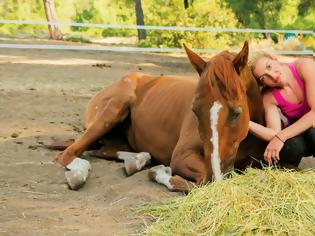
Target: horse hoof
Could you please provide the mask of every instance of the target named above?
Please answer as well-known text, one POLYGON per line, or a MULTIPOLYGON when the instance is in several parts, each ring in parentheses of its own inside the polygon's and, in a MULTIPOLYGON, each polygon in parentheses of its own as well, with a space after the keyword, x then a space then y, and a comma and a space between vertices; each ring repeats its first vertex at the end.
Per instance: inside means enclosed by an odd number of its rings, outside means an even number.
POLYGON ((77 190, 82 187, 85 183, 85 178, 83 174, 82 175, 82 171, 78 170, 75 170, 71 171, 67 171, 66 170, 65 175, 69 188, 72 190, 77 190))
POLYGON ((153 181, 157 181, 156 178, 158 175, 165 174, 171 176, 171 168, 169 167, 167 167, 163 165, 157 165, 159 166, 155 166, 149 169, 149 178, 153 181))
POLYGON ((85 183, 91 169, 91 167, 90 163, 86 160, 79 158, 75 158, 70 164, 66 166, 66 169, 65 176, 70 189, 75 190, 77 190, 82 187, 85 183))
POLYGON ((140 170, 146 165, 150 163, 151 159, 151 157, 149 153, 147 152, 136 153, 126 152, 117 152, 118 158, 122 160, 124 160, 124 162, 126 173, 129 176, 140 170))
POLYGON ((167 167, 163 165, 157 165, 159 166, 152 167, 149 171, 149 178, 153 181, 155 181, 166 186, 169 190, 173 190, 174 187, 173 186, 170 182, 170 180, 172 176, 172 172, 170 167, 169 166, 167 167))

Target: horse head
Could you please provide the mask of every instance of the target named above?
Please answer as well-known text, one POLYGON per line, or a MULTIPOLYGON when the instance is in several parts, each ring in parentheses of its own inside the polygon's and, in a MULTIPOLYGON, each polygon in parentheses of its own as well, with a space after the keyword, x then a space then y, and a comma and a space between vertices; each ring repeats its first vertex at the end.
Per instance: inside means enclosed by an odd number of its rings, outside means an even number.
POLYGON ((207 63, 198 55, 189 49, 184 45, 188 58, 198 73, 200 78, 195 92, 192 109, 196 116, 198 121, 198 129, 201 140, 203 144, 204 156, 208 161, 209 165, 209 178, 216 180, 222 179, 225 173, 229 172, 233 169, 239 144, 247 135, 249 128, 250 113, 253 109, 250 105, 250 101, 248 101, 247 91, 252 81, 249 79, 247 63, 248 59, 248 44, 246 41, 241 51, 237 54, 224 51, 211 58, 207 63))

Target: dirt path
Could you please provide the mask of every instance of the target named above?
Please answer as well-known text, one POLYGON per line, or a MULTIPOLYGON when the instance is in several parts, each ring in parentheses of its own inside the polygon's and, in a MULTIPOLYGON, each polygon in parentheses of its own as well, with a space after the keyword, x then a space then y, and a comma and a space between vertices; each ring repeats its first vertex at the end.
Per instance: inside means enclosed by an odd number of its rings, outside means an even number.
POLYGON ((195 74, 186 58, 155 54, 63 51, 7 49, 0 49, 0 231, 0 235, 29 235, 129 235, 136 232, 143 221, 135 213, 132 208, 146 202, 157 201, 179 195, 168 191, 164 187, 149 181, 146 170, 129 177, 125 176, 122 163, 101 160, 87 157, 91 162, 93 170, 85 186, 78 191, 71 191, 67 188, 63 169, 51 163, 56 153, 41 148, 40 145, 44 143, 48 144, 57 139, 76 138, 82 130, 82 117, 87 102, 92 95, 103 87, 116 80, 129 71, 140 71, 157 75, 162 74, 193 75, 195 74), (103 68, 92 66, 97 63, 106 64, 103 68))
POLYGON ((51 163, 55 154, 38 146, 43 143, 50 143, 56 139, 77 137, 82 129, 82 117, 87 102, 92 95, 103 87, 116 80, 129 71, 139 71, 155 74, 194 74, 186 58, 182 58, 149 54, 94 52, 60 51, 1 49, 0 54, 0 189, 0 235, 125 235, 133 233, 138 229, 142 220, 136 217, 134 212, 131 208, 143 203, 169 198, 178 194, 168 192, 163 186, 153 183, 148 179, 146 170, 129 177, 125 176, 122 163, 113 162, 96 159, 90 159, 93 170, 85 186, 77 192, 68 190, 65 180, 63 169, 51 163), (102 63, 108 66, 102 68, 91 66, 97 63, 102 63))

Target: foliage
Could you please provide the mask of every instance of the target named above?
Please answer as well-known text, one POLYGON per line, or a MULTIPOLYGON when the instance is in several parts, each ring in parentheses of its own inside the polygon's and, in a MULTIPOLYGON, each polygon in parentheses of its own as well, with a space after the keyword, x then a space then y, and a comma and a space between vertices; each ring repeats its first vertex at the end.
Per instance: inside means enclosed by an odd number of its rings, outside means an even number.
POLYGON ((244 0, 226 0, 227 4, 232 8, 240 22, 250 28, 264 28, 262 29, 271 28, 276 28, 279 24, 279 20, 277 16, 282 6, 282 1, 274 0, 264 1, 254 0, 250 1, 244 0))
MULTIPOLYGON (((221 28, 268 28, 291 29, 314 29, 314 0, 272 0, 264 1, 254 0, 250 1, 244 0, 189 0, 185 7, 184 0, 142 0, 145 25, 162 26, 216 27, 221 28)), ((106 0, 75 0, 69 1, 55 0, 57 19, 61 22, 71 22, 132 25, 136 24, 135 4, 134 0, 122 0, 118 1, 106 0)), ((264 36, 260 34, 230 33, 189 31, 171 31, 147 30, 147 39, 139 42, 139 46, 148 47, 181 47, 183 42, 194 48, 220 48, 239 47, 244 39, 253 38, 260 39, 264 36)), ((2 0, 0 4, 0 11, 1 19, 30 20, 45 21, 46 19, 42 0, 2 0)), ((61 31, 65 34, 65 38, 79 40, 107 37, 129 37, 137 35, 137 30, 129 29, 78 27, 60 26, 61 31)), ((18 37, 47 37, 47 27, 43 25, 30 25, 0 24, 0 34, 18 37)), ((272 39, 276 42, 283 40, 283 36, 272 34, 272 39)))
MULTIPOLYGON (((31 4, 30 4, 29 0, 6 0, 4 1, 0 1, 0 13, 1 19, 20 20, 45 20, 44 6, 42 0, 33 0, 31 4)), ((47 27, 43 26, 24 25, 10 24, 0 24, 0 32, 1 34, 22 36, 25 32, 31 35, 39 35, 44 33, 47 34, 47 27)))
POLYGON ((66 38, 63 40, 72 42, 87 43, 91 43, 91 41, 87 39, 85 39, 81 37, 70 37, 66 38))
MULTIPOLYGON (((144 6, 145 18, 145 24, 150 25, 181 26, 202 27, 235 28, 240 26, 235 17, 231 9, 227 8, 225 4, 217 0, 194 0, 189 8, 185 10, 181 0, 168 1, 156 0, 150 5, 148 4, 144 6), (159 11, 155 11, 157 5, 159 5, 159 11)), ((141 46, 164 47, 181 47, 184 42, 189 46, 193 46, 195 48, 226 48, 235 43, 235 41, 241 41, 244 35, 234 35, 230 33, 202 32, 194 31, 148 31, 148 39, 139 43, 141 46)))
MULTIPOLYGON (((73 17, 73 22, 82 23, 87 23, 92 19, 96 12, 96 9, 93 7, 89 8, 91 9, 83 9, 85 10, 78 12, 77 10, 75 17, 73 17)), ((87 27, 71 26, 71 29, 74 31, 85 32, 89 29, 87 27)))
POLYGON ((239 21, 245 26, 251 28, 257 28, 270 29, 274 28, 287 29, 298 29, 309 30, 313 28, 314 20, 314 0, 272 0, 266 1, 254 0, 250 1, 244 0, 225 0, 235 13, 239 21))

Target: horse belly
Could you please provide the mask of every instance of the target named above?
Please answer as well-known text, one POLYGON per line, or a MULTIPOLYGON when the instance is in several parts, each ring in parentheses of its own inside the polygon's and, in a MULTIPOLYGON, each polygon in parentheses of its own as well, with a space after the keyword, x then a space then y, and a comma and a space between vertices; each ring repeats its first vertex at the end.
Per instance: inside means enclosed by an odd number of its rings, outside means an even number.
POLYGON ((171 129, 168 127, 172 124, 165 124, 163 118, 167 119, 167 117, 161 117, 161 115, 153 114, 148 111, 144 112, 139 111, 131 113, 131 118, 132 116, 131 126, 128 133, 128 140, 130 144, 135 150, 140 151, 144 151, 149 152, 155 161, 165 165, 169 165, 175 145, 177 144, 179 136, 180 128, 178 125, 173 125, 171 129))

